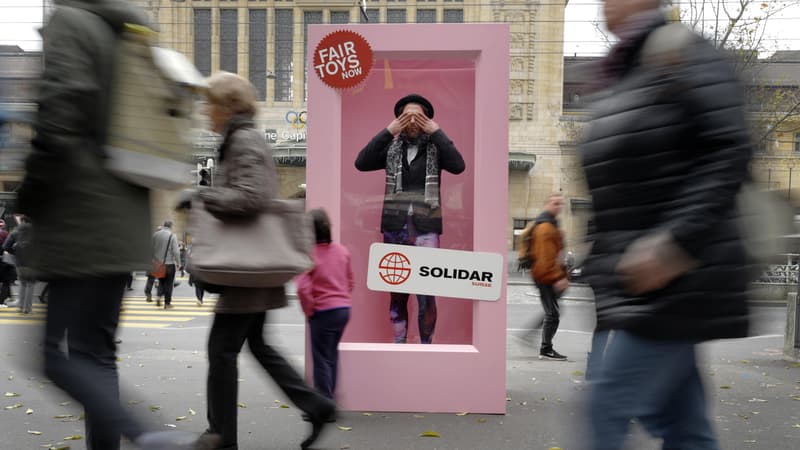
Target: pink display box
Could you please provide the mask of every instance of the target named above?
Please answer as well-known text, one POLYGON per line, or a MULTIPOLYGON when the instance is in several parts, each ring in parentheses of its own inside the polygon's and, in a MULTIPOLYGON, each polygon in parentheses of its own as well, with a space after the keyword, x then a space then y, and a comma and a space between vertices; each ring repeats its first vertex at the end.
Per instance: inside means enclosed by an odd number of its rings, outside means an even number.
MULTIPOLYGON (((351 25, 311 25, 308 30, 309 56, 323 36, 340 29, 354 30, 366 38, 375 53, 375 63, 369 78, 354 90, 338 91, 324 85, 308 64, 308 105, 307 204, 309 208, 324 207, 332 219, 334 239, 350 248, 356 281, 351 319, 340 346, 340 371, 337 388, 339 407, 345 410, 504 413, 506 404, 505 379, 506 298, 493 303, 437 297, 438 322, 433 344, 393 344, 388 308, 390 294, 366 289, 366 272, 370 243, 381 242, 380 223, 384 189, 384 171, 360 172, 353 167, 356 156, 372 137, 392 121, 395 101, 410 93, 419 93, 433 102, 436 121, 455 143, 465 161, 466 170, 457 176, 443 171, 441 183, 443 227, 441 248, 499 253, 505 256, 508 213, 508 81, 509 29, 507 24, 463 24, 351 25)), ((409 342, 418 341, 415 295, 409 298, 409 342)), ((311 374, 311 358, 307 351, 307 377, 311 374)))

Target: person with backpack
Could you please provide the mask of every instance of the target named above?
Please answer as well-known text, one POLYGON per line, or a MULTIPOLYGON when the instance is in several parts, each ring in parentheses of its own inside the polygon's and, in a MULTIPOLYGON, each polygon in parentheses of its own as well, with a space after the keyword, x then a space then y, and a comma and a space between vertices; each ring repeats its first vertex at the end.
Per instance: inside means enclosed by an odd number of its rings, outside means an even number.
POLYGON ((351 307, 351 293, 355 285, 349 250, 341 244, 332 242, 330 218, 323 209, 315 209, 310 212, 313 219, 316 241, 313 269, 298 276, 295 281, 302 309, 308 320, 313 360, 313 376, 315 388, 329 398, 334 398, 338 367, 338 346, 345 328, 349 320, 351 307))
POLYGON ((558 300, 569 284, 567 271, 563 263, 562 253, 564 248, 563 236, 558 227, 557 218, 560 214, 563 207, 563 196, 559 193, 552 193, 545 204, 544 209, 531 228, 528 253, 531 261, 531 274, 540 294, 540 299, 544 312, 544 317, 539 355, 539 359, 566 360, 565 356, 554 350, 552 341, 557 331, 560 320, 560 313, 558 300))
POLYGON ((108 169, 104 144, 107 138, 107 113, 109 109, 119 34, 129 23, 146 27, 147 19, 144 11, 122 0, 56 0, 56 7, 42 30, 44 67, 38 87, 39 95, 31 151, 25 163, 25 176, 18 191, 18 211, 30 217, 36 228, 31 244, 30 265, 50 287, 44 338, 44 373, 53 383, 83 405, 85 411, 86 447, 93 450, 119 450, 122 434, 138 448, 148 450, 192 450, 217 448, 218 437, 178 431, 149 431, 130 409, 120 404, 115 336, 120 320, 120 311, 128 272, 144 269, 150 262, 150 214, 149 189, 126 181, 108 169))
POLYGON ((33 269, 30 266, 29 254, 32 235, 31 225, 29 219, 23 215, 19 217, 20 222, 16 229, 12 232, 4 242, 2 246, 3 250, 14 256, 16 263, 16 270, 20 283, 20 290, 16 304, 19 308, 20 313, 25 314, 32 314, 32 309, 35 281, 33 269))

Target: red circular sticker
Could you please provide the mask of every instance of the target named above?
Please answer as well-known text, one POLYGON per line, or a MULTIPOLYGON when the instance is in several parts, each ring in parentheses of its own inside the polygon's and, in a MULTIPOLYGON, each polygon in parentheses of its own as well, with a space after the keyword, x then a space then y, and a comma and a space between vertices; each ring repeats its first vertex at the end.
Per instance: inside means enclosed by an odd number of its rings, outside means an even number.
POLYGON ((338 30, 324 37, 315 48, 313 59, 314 70, 319 78, 328 86, 338 89, 345 89, 354 87, 366 79, 373 65, 373 53, 371 47, 364 37, 357 33, 349 30, 338 30))

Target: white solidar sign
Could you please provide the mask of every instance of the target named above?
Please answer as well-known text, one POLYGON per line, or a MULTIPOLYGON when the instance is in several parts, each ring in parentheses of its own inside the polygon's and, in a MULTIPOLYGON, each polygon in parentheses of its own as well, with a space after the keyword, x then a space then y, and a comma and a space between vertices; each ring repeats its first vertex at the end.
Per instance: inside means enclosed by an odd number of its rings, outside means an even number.
POLYGON ((375 291, 396 292, 431 295, 476 300, 495 301, 500 298, 504 269, 503 256, 496 253, 475 252, 389 244, 375 243, 370 248, 367 283, 368 288, 375 291))

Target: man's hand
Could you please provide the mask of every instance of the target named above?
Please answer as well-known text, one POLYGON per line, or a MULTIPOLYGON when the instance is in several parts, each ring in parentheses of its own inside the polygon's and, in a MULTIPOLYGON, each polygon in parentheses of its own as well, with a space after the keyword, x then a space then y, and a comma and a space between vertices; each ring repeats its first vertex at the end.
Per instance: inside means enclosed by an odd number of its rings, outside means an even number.
POLYGON ((623 255, 615 269, 621 277, 628 293, 637 296, 664 288, 677 278, 696 267, 698 263, 682 250, 672 239, 668 233, 663 233, 653 236, 645 236, 632 243, 623 255))
POLYGON ((434 133, 440 129, 440 126, 436 122, 422 114, 416 115, 416 120, 420 127, 424 133, 429 135, 434 133))
POLYGON ((568 288, 569 284, 568 280, 565 278, 563 278, 554 283, 553 287, 557 294, 558 293, 562 293, 568 288))
POLYGON ((391 134, 395 136, 401 133, 411 121, 411 114, 403 113, 398 117, 393 120, 387 127, 387 129, 391 134))

